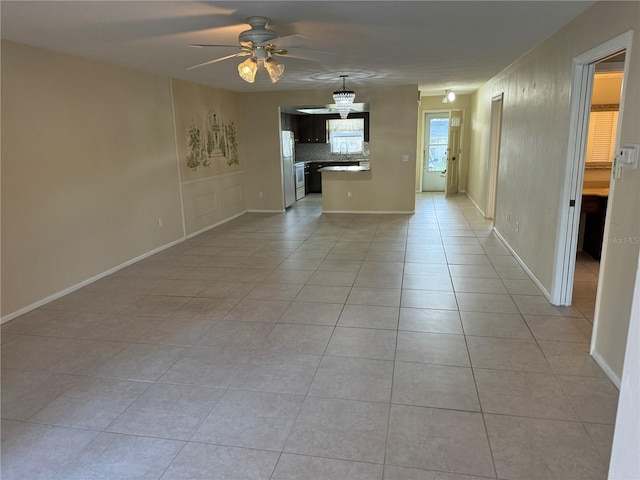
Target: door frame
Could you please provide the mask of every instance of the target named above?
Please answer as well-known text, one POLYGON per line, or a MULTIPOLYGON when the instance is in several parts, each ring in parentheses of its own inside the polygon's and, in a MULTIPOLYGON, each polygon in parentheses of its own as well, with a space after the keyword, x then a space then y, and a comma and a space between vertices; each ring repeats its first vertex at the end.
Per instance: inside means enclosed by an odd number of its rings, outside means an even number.
POLYGON ((500 147, 504 91, 491 98, 491 118, 490 129, 489 160, 488 164, 489 170, 486 208, 484 217, 487 219, 494 219, 497 195, 497 188, 500 147))
MULTIPOLYGON (((559 209, 559 221, 551 296, 551 302, 555 305, 571 305, 577 249, 577 243, 587 140, 589 116, 595 69, 595 63, 621 51, 631 51, 632 31, 628 31, 574 58, 571 89, 569 135, 565 177, 559 209)), ((620 123, 623 117, 624 101, 627 85, 624 79, 628 77, 629 61, 625 61, 617 130, 615 144, 619 145, 620 123)), ((615 200, 615 182, 611 183, 607 208, 604 237, 608 237, 610 210, 615 200)), ((600 284, 603 276, 600 276, 596 297, 594 324, 594 330, 597 325, 601 291, 600 284)), ((603 243, 603 250, 601 258, 601 268, 606 264, 607 243, 603 243)))
POLYGON ((463 152, 463 139, 464 109, 460 108, 449 109, 449 120, 448 157, 446 175, 445 196, 453 195, 458 193, 460 184, 461 161, 463 152), (459 113, 459 124, 454 126, 454 112, 459 113), (451 166, 452 162, 457 162, 455 165, 455 171, 453 174, 451 166), (457 132, 457 143, 456 140, 456 134, 455 129, 457 132), (451 182, 455 179, 455 185, 451 182))

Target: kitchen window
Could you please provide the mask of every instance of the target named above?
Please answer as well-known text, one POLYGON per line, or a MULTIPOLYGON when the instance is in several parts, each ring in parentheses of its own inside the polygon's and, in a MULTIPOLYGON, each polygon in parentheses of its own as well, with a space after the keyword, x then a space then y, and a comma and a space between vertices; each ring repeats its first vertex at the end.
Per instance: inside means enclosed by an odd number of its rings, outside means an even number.
POLYGON ((360 118, 352 119, 333 119, 327 120, 327 135, 331 148, 331 153, 338 154, 359 154, 363 152, 364 142, 364 119, 360 118))

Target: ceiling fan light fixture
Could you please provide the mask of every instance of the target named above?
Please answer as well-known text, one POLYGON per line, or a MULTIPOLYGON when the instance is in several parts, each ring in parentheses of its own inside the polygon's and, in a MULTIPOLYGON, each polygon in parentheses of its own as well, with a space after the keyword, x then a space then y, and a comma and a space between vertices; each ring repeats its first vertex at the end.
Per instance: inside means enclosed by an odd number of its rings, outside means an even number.
POLYGON ((351 107, 355 99, 355 91, 347 90, 345 85, 345 81, 348 75, 341 75, 342 80, 343 82, 342 89, 333 92, 333 99, 341 118, 346 119, 351 109, 351 107))
POLYGON ((240 77, 244 80, 249 83, 254 83, 258 67, 257 60, 252 57, 242 62, 238 66, 238 73, 240 77))
POLYGON ((270 57, 264 60, 264 66, 269 76, 272 83, 276 83, 283 75, 285 70, 285 66, 280 62, 279 62, 272 57, 270 57))
POLYGON ((255 81, 258 70, 258 61, 254 57, 248 58, 238 66, 238 74, 245 82, 252 83, 255 81))
POLYGON ((455 93, 452 90, 448 89, 446 90, 442 100, 442 103, 447 103, 455 101, 456 97, 455 93))

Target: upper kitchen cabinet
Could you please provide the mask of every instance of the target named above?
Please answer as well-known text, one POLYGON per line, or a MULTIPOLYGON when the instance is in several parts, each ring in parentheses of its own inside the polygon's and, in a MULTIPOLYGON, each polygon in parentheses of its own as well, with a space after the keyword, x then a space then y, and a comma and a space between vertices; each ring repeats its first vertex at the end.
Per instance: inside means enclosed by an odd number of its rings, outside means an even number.
POLYGON ((281 113, 281 129, 284 131, 290 131, 294 132, 294 136, 297 135, 297 129, 298 131, 297 122, 297 116, 289 113, 281 113))
MULTIPOLYGON (((300 143, 327 143, 327 128, 326 124, 328 119, 338 119, 341 117, 337 114, 309 114, 307 115, 291 115, 296 119, 292 121, 297 123, 297 130, 293 129, 296 140, 300 143)), ((369 112, 350 113, 348 118, 364 118, 364 141, 369 143, 369 112)))
MULTIPOLYGON (((324 105, 310 106, 280 106, 281 118, 281 129, 294 132, 294 138, 297 143, 320 143, 324 144, 328 142, 327 120, 332 119, 339 119, 340 117, 334 105, 324 105)), ((352 106, 352 110, 347 118, 352 119, 360 118, 364 119, 363 125, 364 133, 364 141, 369 142, 369 103, 357 103, 352 106)))
POLYGON ((309 115, 301 115, 297 116, 297 125, 298 129, 297 140, 301 143, 326 143, 326 118, 334 118, 334 115, 309 115))

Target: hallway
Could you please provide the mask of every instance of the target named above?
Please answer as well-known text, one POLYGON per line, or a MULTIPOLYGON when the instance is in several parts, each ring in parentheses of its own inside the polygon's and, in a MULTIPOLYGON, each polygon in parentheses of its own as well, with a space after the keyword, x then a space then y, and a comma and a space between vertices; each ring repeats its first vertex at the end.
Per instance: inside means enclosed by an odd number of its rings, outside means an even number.
POLYGON ((588 294, 593 288, 593 264, 578 262, 574 307, 552 307, 466 197, 417 193, 415 215, 323 215, 320 196, 310 194, 283 214, 247 214, 122 270, 2 326, 2 479, 203 479, 470 480, 478 478, 523 479, 606 479, 618 392, 588 354, 593 313, 588 294))

